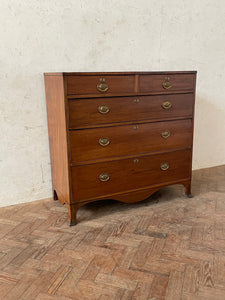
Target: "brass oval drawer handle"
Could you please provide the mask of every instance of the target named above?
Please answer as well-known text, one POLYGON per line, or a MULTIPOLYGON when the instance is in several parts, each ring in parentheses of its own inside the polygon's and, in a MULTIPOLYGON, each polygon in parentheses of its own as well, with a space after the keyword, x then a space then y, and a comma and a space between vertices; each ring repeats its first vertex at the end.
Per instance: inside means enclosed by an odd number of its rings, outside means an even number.
POLYGON ((98 109, 99 113, 103 114, 107 114, 110 110, 108 106, 106 106, 102 105, 104 106, 99 106, 98 109))
POLYGON ((99 177, 100 181, 101 181, 105 182, 109 180, 110 178, 109 174, 105 173, 103 173, 99 175, 99 177))
POLYGON ((106 92, 109 88, 108 86, 105 82, 105 78, 100 78, 100 82, 97 86, 98 91, 102 92, 106 92))
POLYGON ((162 107, 165 109, 169 109, 173 106, 172 105, 169 101, 165 101, 164 103, 163 101, 162 107))
POLYGON ((135 103, 139 103, 141 101, 137 98, 135 99, 134 100, 135 103))
POLYGON ((161 169, 161 170, 165 171, 169 169, 169 165, 166 161, 165 163, 162 163, 160 167, 161 169))
POLYGON ((110 140, 106 137, 101 138, 99 140, 99 144, 102 146, 106 146, 110 144, 110 140))
POLYGON ((163 83, 162 84, 162 85, 164 89, 168 89, 172 88, 172 83, 171 85, 170 78, 169 77, 165 77, 165 79, 163 83))
POLYGON ((163 138, 167 139, 170 135, 170 131, 166 130, 167 131, 162 132, 161 135, 163 138))

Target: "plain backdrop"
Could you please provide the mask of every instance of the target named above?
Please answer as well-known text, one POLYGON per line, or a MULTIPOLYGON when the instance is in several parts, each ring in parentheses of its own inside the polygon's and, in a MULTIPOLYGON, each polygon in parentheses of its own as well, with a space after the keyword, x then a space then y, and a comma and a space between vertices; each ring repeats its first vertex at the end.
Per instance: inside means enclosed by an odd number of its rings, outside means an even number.
POLYGON ((198 70, 195 122, 193 168, 197 169, 225 164, 225 0, 188 0, 132 0, 126 1, 110 0, 67 0, 63 1, 49 0, 1 0, 0 5, 0 125, 0 206, 8 205, 51 197, 51 178, 43 72, 78 71, 135 71, 198 70))

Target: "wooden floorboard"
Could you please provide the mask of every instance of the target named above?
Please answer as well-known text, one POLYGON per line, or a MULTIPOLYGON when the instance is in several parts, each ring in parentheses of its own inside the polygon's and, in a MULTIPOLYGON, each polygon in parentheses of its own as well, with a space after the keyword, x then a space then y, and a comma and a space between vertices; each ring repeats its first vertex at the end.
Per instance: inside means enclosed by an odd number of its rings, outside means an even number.
POLYGON ((194 171, 192 189, 194 197, 190 199, 184 195, 183 187, 178 185, 166 187, 142 202, 131 204, 122 203, 110 200, 91 203, 79 209, 78 214, 78 224, 73 227, 69 226, 66 207, 51 199, 32 202, 8 207, 0 208, 0 299, 5 300, 73 300, 96 300, 130 300, 134 299, 147 300, 225 300, 225 166, 194 171))

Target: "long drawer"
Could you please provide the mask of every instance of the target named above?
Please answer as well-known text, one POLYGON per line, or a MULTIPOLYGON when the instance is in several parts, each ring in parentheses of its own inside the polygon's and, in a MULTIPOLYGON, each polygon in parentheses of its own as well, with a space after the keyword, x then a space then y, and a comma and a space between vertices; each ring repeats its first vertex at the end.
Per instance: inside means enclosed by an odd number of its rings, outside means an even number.
POLYGON ((103 124, 119 122, 133 121, 138 120, 167 118, 187 116, 192 116, 193 112, 194 98, 194 94, 176 94, 172 95, 143 96, 125 97, 103 98, 79 99, 69 100, 69 128, 76 128, 98 124, 103 124))
POLYGON ((148 156, 137 157, 134 159, 126 159, 80 166, 73 167, 71 168, 73 192, 73 196, 74 200, 79 200, 97 197, 104 195, 109 195, 115 193, 143 188, 149 186, 172 182, 177 180, 188 179, 190 178, 191 151, 187 150, 179 151, 167 153, 148 156))
POLYGON ((167 149, 192 146, 192 119, 186 119, 184 120, 169 121, 163 122, 147 123, 99 128, 80 130, 74 130, 70 131, 71 158, 71 162, 74 163, 90 160, 129 155, 167 149))

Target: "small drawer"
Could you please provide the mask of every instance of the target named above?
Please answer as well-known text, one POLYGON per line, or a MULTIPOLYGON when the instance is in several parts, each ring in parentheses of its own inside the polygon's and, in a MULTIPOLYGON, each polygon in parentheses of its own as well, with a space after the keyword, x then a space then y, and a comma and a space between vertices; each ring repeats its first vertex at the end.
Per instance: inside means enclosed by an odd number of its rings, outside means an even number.
POLYGON ((147 120, 165 118, 188 116, 192 116, 194 103, 194 94, 176 94, 172 95, 160 95, 128 97, 101 98, 79 99, 68 100, 69 112, 69 128, 80 128, 97 124, 102 124, 140 120, 147 120))
POLYGON ((126 159, 115 161, 93 164, 73 167, 71 168, 73 192, 74 201, 103 196, 124 191, 134 190, 140 188, 167 183, 190 178, 190 173, 191 151, 185 150, 150 156, 137 157, 130 159, 126 159))
POLYGON ((147 123, 109 127, 80 130, 74 130, 69 132, 71 149, 71 159, 72 163, 76 163, 90 160, 101 159, 106 159, 112 157, 131 155, 174 148, 181 148, 190 147, 192 144, 192 119, 186 119, 184 120, 180 120, 163 122, 147 123))
POLYGON ((168 93, 175 92, 190 91, 190 92, 194 91, 195 79, 195 74, 171 74, 167 75, 140 75, 139 78, 139 91, 142 93, 168 93))
POLYGON ((80 75, 67 76, 67 95, 95 95, 99 96, 110 95, 121 95, 134 92, 135 82, 135 75, 101 75, 95 76, 97 75, 78 76, 80 75))

